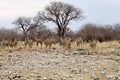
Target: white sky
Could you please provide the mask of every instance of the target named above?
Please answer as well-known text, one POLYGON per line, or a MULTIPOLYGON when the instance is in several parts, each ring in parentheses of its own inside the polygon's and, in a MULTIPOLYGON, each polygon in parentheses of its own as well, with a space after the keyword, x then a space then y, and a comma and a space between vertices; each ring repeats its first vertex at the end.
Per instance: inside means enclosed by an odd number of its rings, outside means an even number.
MULTIPOLYGON (((120 23, 120 0, 0 0, 0 27, 14 28, 12 27, 16 26, 11 23, 17 18, 21 16, 33 17, 34 16, 38 13, 36 12, 43 10, 46 5, 47 5, 52 1, 60 1, 72 4, 73 5, 78 8, 82 9, 84 13, 82 14, 87 18, 81 21, 74 22, 70 25, 69 25, 72 29, 76 30, 84 24, 89 22, 93 23, 102 24, 111 24, 120 23)), ((50 24, 49 26, 51 26, 50 24)))

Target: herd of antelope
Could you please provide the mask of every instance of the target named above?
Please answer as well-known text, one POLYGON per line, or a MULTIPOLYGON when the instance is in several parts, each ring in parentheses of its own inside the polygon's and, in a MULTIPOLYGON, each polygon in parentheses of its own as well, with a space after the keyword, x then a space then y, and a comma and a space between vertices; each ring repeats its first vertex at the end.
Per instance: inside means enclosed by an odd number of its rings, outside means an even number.
MULTIPOLYGON (((61 40, 61 43, 59 43, 60 41, 59 41, 54 38, 48 37, 50 38, 48 38, 44 40, 39 38, 35 38, 34 40, 30 39, 23 41, 22 42, 24 43, 21 44, 19 40, 16 39, 12 40, 2 40, 0 44, 2 50, 3 49, 8 47, 13 48, 20 46, 18 45, 23 45, 21 46, 32 48, 34 44, 35 45, 37 46, 35 47, 38 47, 42 49, 44 44, 45 46, 45 48, 49 50, 52 48, 52 45, 56 46, 54 45, 59 44, 57 45, 61 46, 62 49, 60 49, 64 52, 72 49, 72 48, 75 48, 75 46, 73 47, 72 46, 73 43, 75 43, 76 47, 77 49, 82 48, 83 48, 84 44, 85 45, 85 41, 82 41, 84 40, 80 37, 76 38, 75 40, 71 40, 71 38, 69 37, 65 37, 61 40)), ((91 48, 95 48, 97 43, 96 42, 94 39, 93 41, 91 41, 88 43, 86 42, 91 48)), ((56 48, 58 47, 53 47, 56 48)))

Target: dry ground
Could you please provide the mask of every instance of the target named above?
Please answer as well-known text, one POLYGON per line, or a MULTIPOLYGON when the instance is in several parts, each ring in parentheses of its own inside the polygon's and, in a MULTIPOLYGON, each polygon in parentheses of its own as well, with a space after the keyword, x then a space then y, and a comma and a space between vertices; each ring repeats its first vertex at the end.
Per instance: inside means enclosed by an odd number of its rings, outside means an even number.
POLYGON ((120 80, 120 44, 116 41, 110 41, 108 42, 98 43, 96 48, 94 49, 90 48, 88 43, 81 47, 83 48, 81 48, 77 49, 75 44, 73 42, 72 49, 66 56, 63 52, 62 54, 60 47, 58 47, 58 45, 52 47, 55 49, 51 49, 50 51, 47 51, 43 46, 43 49, 42 50, 39 46, 38 48, 34 45, 32 49, 29 49, 29 47, 26 48, 22 46, 19 46, 15 48, 9 48, 2 49, 1 47, 0 58, 0 80, 120 80))

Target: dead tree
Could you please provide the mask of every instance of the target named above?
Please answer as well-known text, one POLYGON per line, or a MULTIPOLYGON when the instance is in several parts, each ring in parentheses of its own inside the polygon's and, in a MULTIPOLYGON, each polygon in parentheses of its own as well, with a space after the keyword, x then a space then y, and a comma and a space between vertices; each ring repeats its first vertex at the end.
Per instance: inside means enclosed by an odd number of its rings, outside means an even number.
MULTIPOLYGON (((24 34, 24 37, 25 39, 24 40, 27 40, 29 38, 30 31, 31 31, 40 25, 38 25, 41 22, 36 20, 36 19, 33 19, 28 17, 20 17, 15 20, 13 24, 15 24, 18 30, 22 31, 23 34, 24 34), (32 22, 32 21, 34 21, 32 22), (34 22, 34 23, 33 23, 34 22)), ((40 19, 39 19, 40 20, 40 19)), ((42 24, 42 23, 41 24, 42 24)))
POLYGON ((59 38, 63 38, 64 37, 67 30, 67 27, 70 22, 70 21, 78 19, 82 19, 84 17, 80 14, 82 14, 82 11, 80 9, 76 8, 72 5, 66 3, 60 2, 51 2, 51 5, 47 6, 45 9, 45 11, 41 12, 38 13, 38 16, 42 18, 42 19, 46 21, 50 21, 56 24, 58 28, 58 34, 59 38))

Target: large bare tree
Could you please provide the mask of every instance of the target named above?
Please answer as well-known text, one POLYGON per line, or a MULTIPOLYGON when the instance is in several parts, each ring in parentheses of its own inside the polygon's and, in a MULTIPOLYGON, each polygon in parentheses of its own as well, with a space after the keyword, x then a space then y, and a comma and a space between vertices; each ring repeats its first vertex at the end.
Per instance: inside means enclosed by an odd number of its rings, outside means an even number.
POLYGON ((63 37, 64 37, 67 30, 66 30, 68 25, 70 22, 70 21, 78 19, 82 19, 83 18, 81 9, 76 8, 72 5, 66 3, 60 2, 51 2, 51 4, 46 7, 45 10, 46 11, 40 12, 39 11, 38 16, 41 16, 43 20, 48 21, 50 21, 56 24, 58 28, 58 34, 61 40, 63 37))

